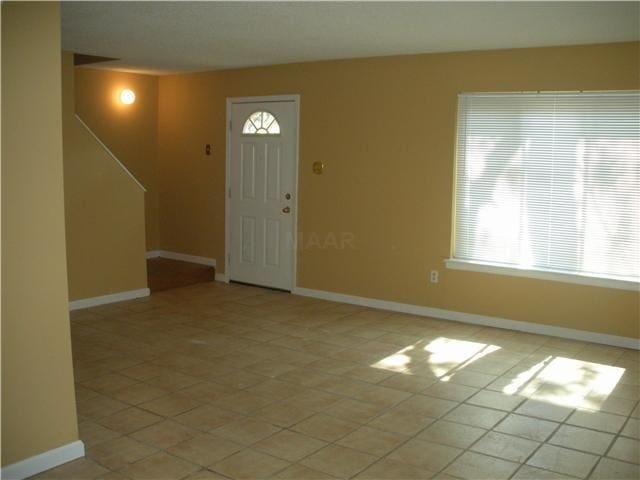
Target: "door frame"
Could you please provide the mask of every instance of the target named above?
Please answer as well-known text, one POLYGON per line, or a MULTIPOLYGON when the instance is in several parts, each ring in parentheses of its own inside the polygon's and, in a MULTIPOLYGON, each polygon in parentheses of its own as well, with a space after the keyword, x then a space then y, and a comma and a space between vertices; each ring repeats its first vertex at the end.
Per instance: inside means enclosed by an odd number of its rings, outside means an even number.
POLYGON ((232 108, 234 104, 255 103, 267 103, 292 102, 294 106, 295 119, 294 124, 295 131, 293 136, 294 146, 293 150, 295 158, 293 162, 294 196, 292 221, 293 239, 292 277, 291 293, 297 288, 297 230, 298 216, 299 144, 300 104, 300 94, 291 95, 254 96, 246 97, 226 97, 226 122, 225 126, 226 134, 225 157, 226 157, 225 168, 225 256, 224 260, 225 270, 222 280, 228 283, 232 279, 233 273, 231 269, 230 255, 231 251, 231 203, 234 199, 230 198, 231 178, 231 128, 232 108))

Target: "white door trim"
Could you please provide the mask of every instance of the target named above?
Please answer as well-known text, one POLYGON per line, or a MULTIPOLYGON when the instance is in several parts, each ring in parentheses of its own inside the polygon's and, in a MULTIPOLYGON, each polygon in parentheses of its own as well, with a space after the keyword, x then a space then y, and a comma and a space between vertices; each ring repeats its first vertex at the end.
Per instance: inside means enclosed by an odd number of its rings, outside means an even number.
POLYGON ((246 97, 227 97, 226 102, 226 143, 225 154, 226 158, 225 169, 225 240, 224 275, 225 281, 232 280, 233 274, 229 260, 231 249, 231 200, 229 196, 231 184, 231 120, 233 104, 276 102, 293 102, 295 114, 295 133, 293 137, 295 144, 293 149, 295 157, 293 162, 294 170, 293 174, 294 180, 293 236, 292 283, 292 292, 297 286, 297 244, 298 200, 299 143, 300 107, 300 95, 281 95, 246 97))

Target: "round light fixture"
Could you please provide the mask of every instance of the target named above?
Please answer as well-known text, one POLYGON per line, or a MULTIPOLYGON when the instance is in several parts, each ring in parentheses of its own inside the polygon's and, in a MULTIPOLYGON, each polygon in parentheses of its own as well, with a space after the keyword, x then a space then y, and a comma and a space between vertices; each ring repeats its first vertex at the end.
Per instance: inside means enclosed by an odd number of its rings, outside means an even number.
POLYGON ((129 105, 134 103, 136 98, 135 94, 132 90, 128 89, 123 89, 120 93, 120 97, 119 95, 120 101, 124 104, 129 105))

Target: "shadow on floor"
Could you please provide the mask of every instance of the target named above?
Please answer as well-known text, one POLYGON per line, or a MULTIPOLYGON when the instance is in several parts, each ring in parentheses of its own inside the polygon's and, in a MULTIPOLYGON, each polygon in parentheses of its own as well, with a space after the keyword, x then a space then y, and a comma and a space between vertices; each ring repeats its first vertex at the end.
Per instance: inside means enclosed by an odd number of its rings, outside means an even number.
POLYGON ((147 259, 147 265, 148 285, 151 292, 156 292, 215 280, 215 269, 210 266, 162 258, 147 259))

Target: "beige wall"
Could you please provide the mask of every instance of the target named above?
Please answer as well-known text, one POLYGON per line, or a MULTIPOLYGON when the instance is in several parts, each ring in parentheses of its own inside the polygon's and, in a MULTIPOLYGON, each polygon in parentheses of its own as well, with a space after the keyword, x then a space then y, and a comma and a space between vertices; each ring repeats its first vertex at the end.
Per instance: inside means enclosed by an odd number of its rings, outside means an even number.
POLYGON ((74 75, 73 56, 71 52, 63 52, 63 116, 65 200, 69 295, 71 300, 94 297, 147 287, 145 252, 145 227, 144 192, 118 164, 105 151, 74 116, 74 75))
POLYGON ((60 26, 59 5, 55 3, 4 3, 2 8, 2 315, 2 465, 7 465, 77 440, 78 436, 74 394, 66 276, 61 113, 60 26))
POLYGON ((221 74, 203 73, 204 74, 160 77, 158 135, 158 155, 159 223, 162 249, 217 259, 217 271, 224 272, 224 234, 225 144, 225 89, 222 85, 225 77, 221 74), (205 155, 205 144, 212 144, 212 156, 205 155))
POLYGON ((303 248, 298 257, 298 286, 460 311, 633 337, 640 337, 639 294, 635 292, 444 269, 443 260, 450 254, 456 97, 459 92, 489 91, 639 89, 639 47, 637 43, 422 55, 321 62, 160 77, 159 98, 159 176, 161 245, 165 249, 216 258, 221 272, 224 267, 225 97, 295 93, 301 95, 299 229, 306 238, 315 233, 322 239, 331 233, 350 232, 355 236, 355 250, 303 248), (316 160, 327 164, 323 176, 312 175, 311 166, 316 160), (429 269, 440 269, 440 284, 428 284, 427 277, 429 269), (204 156, 204 144, 213 144, 213 157, 204 156))
POLYGON ((145 196, 146 242, 147 250, 159 249, 158 210, 158 198, 156 184, 157 113, 158 103, 158 77, 152 76, 82 67, 77 67, 75 71, 75 106, 76 112, 109 148, 128 168, 147 189, 145 196), (136 101, 131 105, 123 105, 118 98, 119 94, 124 87, 135 91, 136 101))

